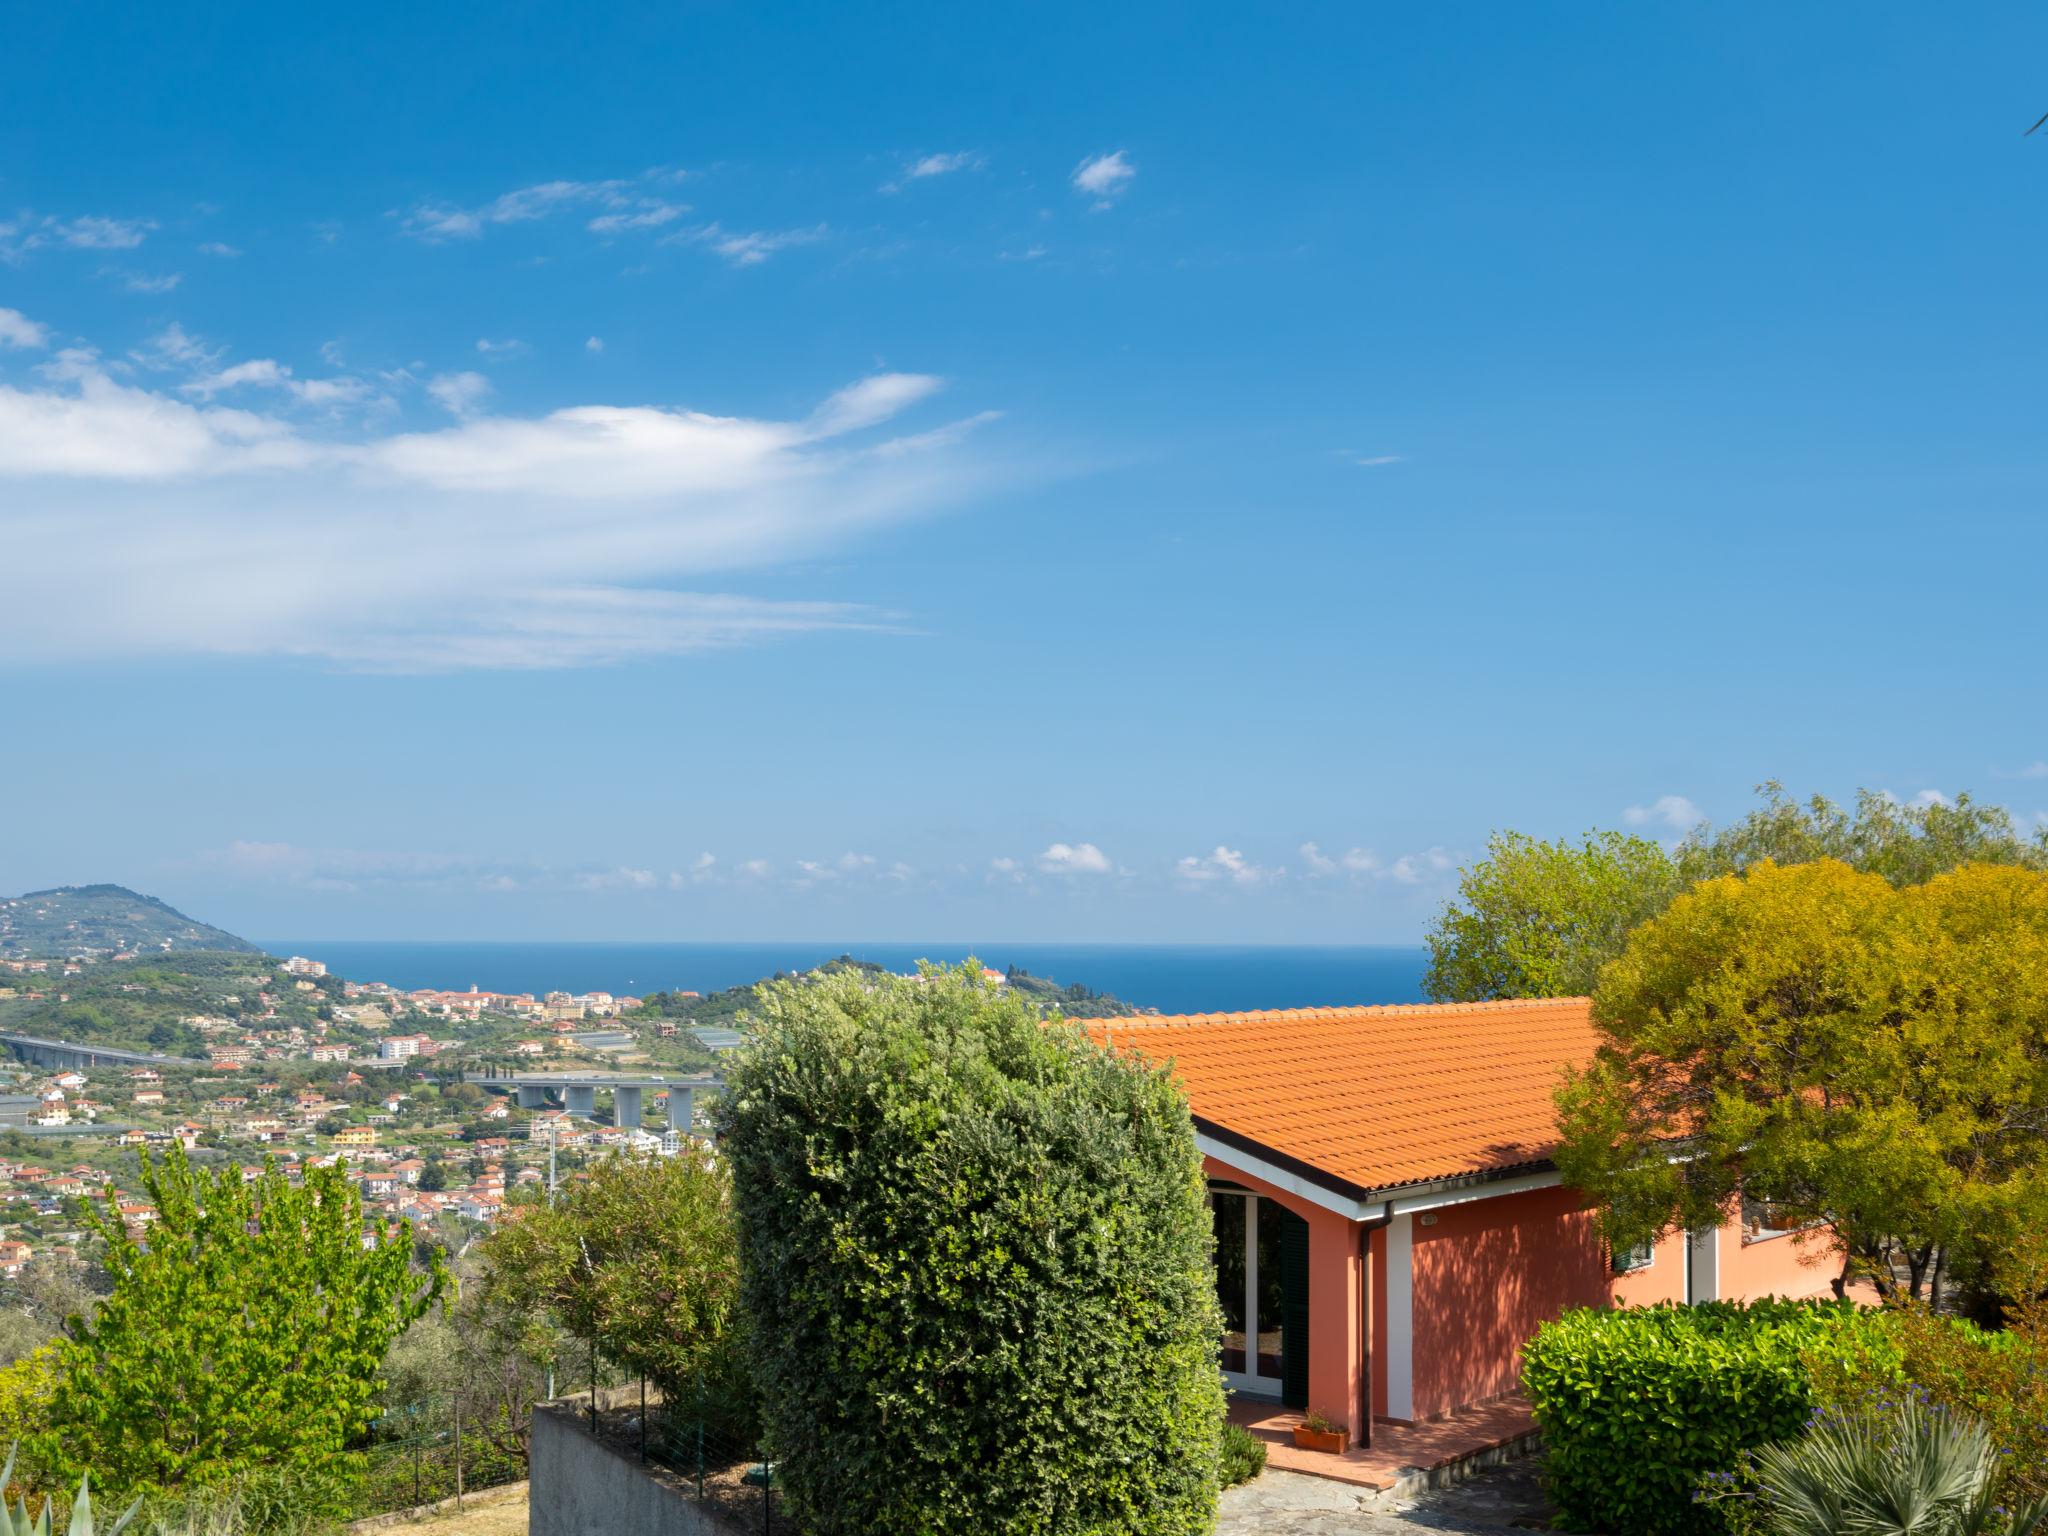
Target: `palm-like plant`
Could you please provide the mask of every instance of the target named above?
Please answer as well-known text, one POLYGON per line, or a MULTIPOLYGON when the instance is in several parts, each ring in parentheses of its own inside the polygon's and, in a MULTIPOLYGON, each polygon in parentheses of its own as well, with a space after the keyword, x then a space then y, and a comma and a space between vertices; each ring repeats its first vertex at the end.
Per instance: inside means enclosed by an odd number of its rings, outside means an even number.
POLYGON ((1909 1395, 1898 1401, 1878 1401, 1857 1412, 1819 1416, 1800 1440, 1761 1449, 1753 1461, 1757 1488, 1777 1536, 2044 1536, 2048 1531, 2048 1499, 2009 1510, 1998 1503, 2000 1453, 1982 1422, 1952 1413, 1909 1395))
MULTIPOLYGON (((52 1504, 46 1499, 37 1516, 30 1517, 25 1496, 18 1494, 15 1506, 9 1509, 4 1502, 4 1489, 11 1482, 18 1449, 10 1447, 4 1466, 0 1466, 0 1536, 51 1536, 52 1504)), ((96 1536, 96 1516, 89 1492, 89 1478, 83 1478, 71 1507, 66 1536, 96 1536)), ((142 1502, 139 1498, 109 1529, 105 1536, 119 1536, 136 1517, 142 1502)))

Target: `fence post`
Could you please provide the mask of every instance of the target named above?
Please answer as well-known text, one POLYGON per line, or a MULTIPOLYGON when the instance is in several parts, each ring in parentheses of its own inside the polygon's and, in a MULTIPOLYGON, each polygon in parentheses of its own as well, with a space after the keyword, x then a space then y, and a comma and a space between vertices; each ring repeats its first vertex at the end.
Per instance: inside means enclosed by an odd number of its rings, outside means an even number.
POLYGON ((592 1431, 596 1432, 598 1421, 597 1390, 598 1358, 596 1342, 593 1337, 590 1348, 590 1365, 591 1379, 589 1393, 589 1404, 590 1420, 592 1431))
POLYGON ((414 1445, 414 1454, 415 1492, 414 1506, 418 1507, 423 1501, 422 1496, 422 1469, 421 1462, 422 1450, 421 1439, 416 1435, 414 1445))
POLYGON ((459 1394, 454 1401, 455 1490, 456 1508, 461 1509, 464 1490, 461 1400, 459 1394))
POLYGON ((644 1464, 647 1459, 647 1401, 646 1378, 643 1373, 640 1382, 640 1407, 639 1440, 640 1459, 644 1464))

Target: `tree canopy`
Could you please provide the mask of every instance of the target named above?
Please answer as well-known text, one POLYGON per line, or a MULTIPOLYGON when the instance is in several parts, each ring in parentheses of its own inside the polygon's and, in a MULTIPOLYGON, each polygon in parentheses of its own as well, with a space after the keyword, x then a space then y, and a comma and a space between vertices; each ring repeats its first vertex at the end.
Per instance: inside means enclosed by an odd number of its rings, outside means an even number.
POLYGON ((1763 803, 1726 828, 1695 827, 1671 850, 1649 839, 1613 831, 1590 832, 1579 843, 1542 841, 1511 831, 1494 834, 1483 857, 1462 872, 1457 896, 1446 905, 1428 936, 1432 960, 1424 985, 1433 999, 1470 1001, 1531 996, 1591 995, 1602 966, 1621 954, 1631 930, 1699 881, 1744 871, 1767 859, 1781 866, 1831 858, 1899 886, 1916 885, 1967 863, 2048 869, 2048 833, 2023 838, 2007 811, 1960 793, 1954 801, 1901 802, 1873 791, 1859 791, 1852 811, 1820 796, 1795 801, 1774 781, 1758 787, 1763 803))
POLYGON ((1608 1237, 1623 1248, 1675 1227, 1714 1225, 1745 1198, 1781 1228, 1826 1224, 1842 1258, 1884 1290, 1937 1291, 1944 1269, 1996 1270, 2020 1234, 2048 1219, 2048 875, 2029 869, 1973 863, 1904 888, 1831 858, 1782 867, 1771 861, 1699 883, 1634 933, 1598 982, 1593 1013, 1605 1039, 1596 1063, 1560 1090, 1563 1177, 1600 1204, 1608 1237))
POLYGON ((145 1160, 141 1181, 156 1213, 142 1244, 116 1207, 112 1188, 87 1214, 103 1243, 113 1289, 90 1318, 74 1316, 56 1350, 60 1385, 52 1397, 50 1427, 33 1442, 37 1463, 67 1480, 90 1471, 95 1479, 126 1493, 220 1483, 260 1466, 288 1466, 313 1473, 337 1467, 374 1414, 380 1372, 391 1342, 441 1297, 447 1276, 436 1253, 423 1270, 414 1269, 406 1224, 365 1235, 359 1195, 341 1164, 308 1170, 297 1187, 271 1164, 252 1182, 235 1166, 200 1172, 174 1146, 161 1161, 145 1160))

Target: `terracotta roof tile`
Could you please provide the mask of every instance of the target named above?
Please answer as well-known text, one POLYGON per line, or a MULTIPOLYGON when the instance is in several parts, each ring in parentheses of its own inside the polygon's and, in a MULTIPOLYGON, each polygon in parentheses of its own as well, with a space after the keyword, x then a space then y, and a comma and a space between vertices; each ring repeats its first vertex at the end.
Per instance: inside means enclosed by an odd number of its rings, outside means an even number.
POLYGON ((1086 1030, 1096 1040, 1172 1066, 1198 1118, 1357 1186, 1375 1190, 1541 1163, 1557 1142, 1552 1096, 1563 1066, 1590 1062, 1598 1042, 1587 998, 1304 1009, 1087 1021, 1086 1030))

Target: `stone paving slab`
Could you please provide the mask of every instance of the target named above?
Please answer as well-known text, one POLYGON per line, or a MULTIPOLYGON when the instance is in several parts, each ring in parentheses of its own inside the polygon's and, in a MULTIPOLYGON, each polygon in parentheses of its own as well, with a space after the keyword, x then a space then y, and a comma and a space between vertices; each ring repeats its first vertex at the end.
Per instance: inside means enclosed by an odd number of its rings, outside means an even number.
POLYGON ((1378 1494, 1329 1479, 1270 1469, 1253 1481, 1225 1491, 1220 1502, 1217 1536, 1418 1536, 1423 1531, 1454 1536, 1505 1536, 1508 1532, 1546 1529, 1548 1507, 1537 1482, 1534 1462, 1520 1461, 1478 1472, 1465 1482, 1403 1498, 1378 1494))

